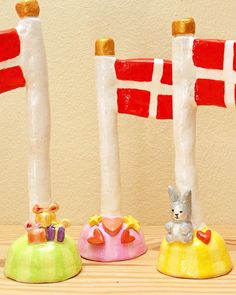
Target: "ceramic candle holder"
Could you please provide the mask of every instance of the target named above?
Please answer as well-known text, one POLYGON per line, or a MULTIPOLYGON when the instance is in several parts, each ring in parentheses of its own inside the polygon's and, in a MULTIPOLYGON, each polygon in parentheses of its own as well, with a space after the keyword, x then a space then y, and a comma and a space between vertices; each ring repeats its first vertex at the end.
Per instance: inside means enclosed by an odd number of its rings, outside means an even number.
POLYGON ((62 281, 77 275, 81 269, 81 260, 74 240, 65 234, 65 229, 70 225, 67 219, 60 221, 56 218, 56 212, 59 207, 56 203, 47 206, 51 201, 50 168, 49 152, 50 138, 50 113, 47 72, 47 65, 40 19, 38 17, 40 8, 37 0, 23 0, 16 5, 16 10, 20 18, 19 23, 16 29, 5 30, 0 32, 0 58, 1 62, 0 79, 0 93, 13 90, 19 87, 27 87, 27 97, 29 144, 28 179, 28 186, 30 206, 33 210, 30 215, 36 214, 35 223, 26 222, 25 227, 27 234, 16 240, 11 246, 5 264, 4 272, 7 277, 20 282, 31 283, 41 283, 62 281), (32 205, 39 202, 42 206, 34 205, 32 205))
POLYGON ((56 212, 59 208, 58 204, 55 203, 45 208, 35 205, 33 209, 33 213, 36 214, 35 223, 27 222, 25 223, 25 227, 27 234, 20 237, 12 244, 8 253, 4 269, 5 275, 9 278, 20 282, 29 283, 50 283, 63 281, 75 276, 81 271, 82 263, 74 240, 65 233, 66 228, 69 226, 69 219, 58 220, 56 216, 56 212))
POLYGON ((118 140, 117 119, 118 111, 116 102, 117 84, 117 79, 115 75, 115 68, 116 58, 114 57, 115 51, 115 46, 114 41, 110 38, 101 38, 96 41, 95 46, 95 55, 96 75, 97 95, 100 142, 101 185, 101 215, 91 217, 87 225, 83 228, 78 245, 80 250, 81 256, 87 259, 98 261, 115 261, 131 259, 141 255, 146 252, 147 248, 145 244, 144 237, 141 231, 139 222, 131 216, 122 216, 120 212, 120 202, 121 194, 119 160, 119 147, 118 140))
POLYGON ((172 212, 172 220, 166 224, 167 234, 161 244, 160 254, 158 259, 157 268, 162 273, 176 277, 189 278, 210 278, 227 274, 232 268, 232 263, 223 239, 217 232, 205 225, 198 201, 197 193, 198 189, 195 156, 196 112, 198 106, 235 107, 235 94, 232 90, 234 86, 231 79, 235 72, 233 55, 234 41, 212 40, 198 39, 194 37, 195 29, 195 23, 193 17, 174 21, 172 25, 172 35, 173 99, 173 114, 175 149, 175 162, 176 184, 180 193, 176 193, 174 189, 169 188, 172 212), (191 193, 191 197, 186 198, 186 187, 191 193))
POLYGON ((187 191, 182 195, 178 194, 172 187, 169 187, 169 192, 171 203, 171 212, 172 220, 167 223, 166 226, 167 234, 163 239, 161 244, 159 258, 158 256, 157 268, 160 272, 174 277, 187 278, 204 279, 216 277, 226 274, 232 270, 232 263, 225 244, 224 240, 217 232, 206 226, 205 226, 198 230, 194 230, 191 221, 191 191, 187 191))

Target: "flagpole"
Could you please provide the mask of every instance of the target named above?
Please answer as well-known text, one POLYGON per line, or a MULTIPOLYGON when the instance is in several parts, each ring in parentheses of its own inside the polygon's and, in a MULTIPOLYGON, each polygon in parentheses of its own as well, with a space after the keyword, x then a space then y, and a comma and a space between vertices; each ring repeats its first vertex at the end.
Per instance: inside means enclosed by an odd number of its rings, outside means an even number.
POLYGON ((115 97, 116 97, 116 80, 114 64, 116 59, 115 56, 114 41, 109 38, 101 38, 96 41, 95 48, 96 78, 97 99, 98 107, 99 134, 100 138, 100 155, 101 177, 101 215, 106 216, 120 216, 120 199, 121 195, 120 180, 119 153, 117 122, 117 109, 115 97))
POLYGON ((204 225, 202 212, 199 205, 198 196, 198 192, 197 175, 195 157, 196 125, 196 112, 197 106, 194 99, 194 89, 195 75, 192 57, 192 48, 195 30, 195 21, 191 18, 174 21, 172 24, 172 54, 173 76, 173 117, 174 129, 175 151, 175 168, 176 184, 182 195, 189 188, 192 192, 192 221, 196 229, 204 225))
POLYGON ((28 172, 28 190, 29 200, 30 218, 34 217, 31 211, 33 205, 38 204, 42 206, 47 206, 51 201, 50 168, 49 148, 50 144, 50 111, 48 85, 48 77, 45 51, 42 32, 40 19, 38 17, 40 9, 37 0, 24 0, 16 5, 16 10, 20 18, 17 28, 21 43, 20 63, 26 80, 28 111, 28 123, 29 145, 28 172))

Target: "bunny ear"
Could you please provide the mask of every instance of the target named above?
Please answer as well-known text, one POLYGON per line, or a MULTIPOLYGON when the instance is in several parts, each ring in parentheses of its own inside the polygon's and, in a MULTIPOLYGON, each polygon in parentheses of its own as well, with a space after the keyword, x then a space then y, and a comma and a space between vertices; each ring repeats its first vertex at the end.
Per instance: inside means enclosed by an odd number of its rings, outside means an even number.
POLYGON ((184 202, 191 201, 191 197, 192 193, 191 190, 186 190, 188 191, 184 191, 186 192, 182 195, 181 200, 184 202))
POLYGON ((170 198, 172 202, 176 202, 179 198, 179 197, 176 191, 175 190, 172 186, 168 186, 168 191, 170 198))
POLYGON ((34 205, 32 210, 33 212, 33 213, 37 214, 42 213, 44 209, 40 206, 37 204, 35 205, 34 205))
POLYGON ((52 203, 50 206, 49 204, 48 211, 53 213, 57 211, 58 211, 59 207, 60 206, 56 203, 52 203))

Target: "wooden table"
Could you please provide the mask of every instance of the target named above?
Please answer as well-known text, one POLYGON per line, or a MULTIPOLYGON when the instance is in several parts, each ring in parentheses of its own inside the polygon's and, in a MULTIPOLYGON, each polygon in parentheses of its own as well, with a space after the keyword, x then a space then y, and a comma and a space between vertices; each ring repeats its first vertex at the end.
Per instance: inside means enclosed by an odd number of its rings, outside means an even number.
MULTIPOLYGON (((143 227, 149 250, 146 254, 134 260, 112 263, 99 263, 83 260, 83 268, 79 276, 64 282, 51 284, 22 284, 5 278, 3 274, 3 268, 7 250, 11 242, 24 232, 23 226, 5 226, 0 226, 0 294, 8 295, 27 294, 55 295, 68 294, 76 294, 80 295, 87 294, 109 294, 113 295, 120 294, 139 294, 143 295, 148 294, 221 294, 232 294, 236 295, 236 226, 213 226, 217 231, 223 235, 227 243, 235 267, 230 274, 218 278, 206 280, 195 280, 171 278, 156 271, 156 262, 161 240, 164 234, 164 229, 160 226, 149 226, 143 227)), ((81 227, 74 226, 68 231, 73 237, 78 238, 81 227)))

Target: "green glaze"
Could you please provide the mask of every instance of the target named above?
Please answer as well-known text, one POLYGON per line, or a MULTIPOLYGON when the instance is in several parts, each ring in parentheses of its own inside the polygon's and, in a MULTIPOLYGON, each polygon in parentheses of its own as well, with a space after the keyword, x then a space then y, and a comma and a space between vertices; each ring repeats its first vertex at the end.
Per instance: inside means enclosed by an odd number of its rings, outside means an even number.
POLYGON ((53 241, 39 244, 29 244, 27 236, 26 234, 15 241, 11 246, 6 260, 4 272, 7 277, 20 282, 31 283, 39 283, 56 282, 65 280, 75 276, 81 271, 82 263, 75 242, 70 236, 66 236, 63 243, 53 241))

